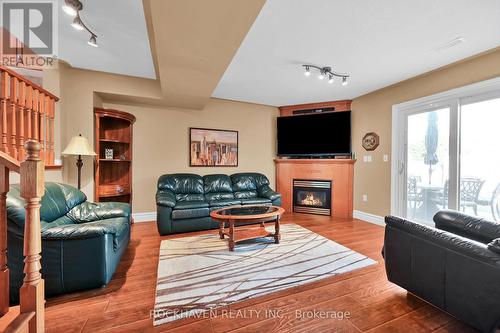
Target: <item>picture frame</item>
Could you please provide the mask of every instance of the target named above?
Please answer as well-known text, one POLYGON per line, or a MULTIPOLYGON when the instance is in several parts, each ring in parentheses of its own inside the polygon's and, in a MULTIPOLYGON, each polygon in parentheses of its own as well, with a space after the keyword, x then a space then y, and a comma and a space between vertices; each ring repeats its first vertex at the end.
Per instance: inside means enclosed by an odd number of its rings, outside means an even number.
POLYGON ((190 167, 238 167, 239 143, 239 135, 238 131, 206 128, 189 127, 189 151, 190 167))
POLYGON ((106 148, 105 151, 105 159, 114 159, 114 150, 111 148, 106 148))

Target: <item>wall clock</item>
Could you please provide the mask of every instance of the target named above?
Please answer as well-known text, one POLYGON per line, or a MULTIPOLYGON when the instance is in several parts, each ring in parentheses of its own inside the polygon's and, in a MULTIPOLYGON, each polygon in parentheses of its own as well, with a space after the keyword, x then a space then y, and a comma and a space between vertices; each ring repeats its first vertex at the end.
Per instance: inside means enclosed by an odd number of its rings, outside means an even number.
POLYGON ((372 132, 368 132, 370 133, 365 134, 362 140, 362 145, 364 149, 368 151, 372 151, 376 149, 379 145, 379 137, 376 133, 372 132))

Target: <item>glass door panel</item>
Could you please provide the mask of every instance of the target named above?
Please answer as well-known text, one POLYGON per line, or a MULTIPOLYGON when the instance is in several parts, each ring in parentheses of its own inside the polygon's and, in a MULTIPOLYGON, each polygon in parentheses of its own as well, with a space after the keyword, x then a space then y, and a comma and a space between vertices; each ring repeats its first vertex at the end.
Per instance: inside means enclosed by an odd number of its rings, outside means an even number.
POLYGON ((497 144, 500 121, 500 98, 496 98, 462 105, 461 110, 461 143, 460 162, 459 209, 468 214, 475 215, 493 220, 500 221, 499 211, 500 207, 500 158, 499 149, 497 144))
POLYGON ((432 224, 432 218, 438 210, 448 207, 448 187, 449 167, 450 107, 407 115, 406 142, 406 194, 405 199, 406 217, 427 224, 432 224))

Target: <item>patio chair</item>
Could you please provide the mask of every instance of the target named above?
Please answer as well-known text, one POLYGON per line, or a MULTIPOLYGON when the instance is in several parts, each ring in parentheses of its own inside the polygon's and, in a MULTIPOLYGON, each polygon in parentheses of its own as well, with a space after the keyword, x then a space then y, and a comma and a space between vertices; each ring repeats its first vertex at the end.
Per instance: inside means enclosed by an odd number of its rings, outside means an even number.
MULTIPOLYGON (((477 207, 479 202, 479 195, 485 181, 479 178, 470 177, 460 178, 460 209, 465 212, 466 208, 469 207, 473 209, 475 215, 478 215, 477 211, 477 207)), ((447 179, 444 185, 443 196, 443 209, 447 208, 448 197, 449 187, 449 182, 447 179)))
POLYGON ((409 176, 407 182, 407 199, 408 205, 412 212, 412 216, 415 217, 416 211, 419 206, 423 203, 423 199, 421 191, 418 188, 417 184, 421 181, 421 177, 419 176, 409 176))

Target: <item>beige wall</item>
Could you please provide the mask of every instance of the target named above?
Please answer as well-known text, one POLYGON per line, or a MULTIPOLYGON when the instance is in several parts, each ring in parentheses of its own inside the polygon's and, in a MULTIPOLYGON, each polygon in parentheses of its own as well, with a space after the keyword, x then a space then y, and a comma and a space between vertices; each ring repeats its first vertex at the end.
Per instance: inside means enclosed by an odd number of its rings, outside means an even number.
MULTIPOLYGON (((275 123, 278 112, 277 108, 253 104, 216 99, 211 99, 203 110, 174 109, 153 105, 162 99, 162 95, 157 81, 71 68, 61 63, 58 75, 60 82, 60 132, 61 142, 60 146, 64 147, 73 135, 83 134, 94 145, 94 131, 93 106, 101 106, 114 108, 134 114, 137 120, 134 126, 133 163, 133 208, 136 213, 155 211, 156 180, 161 174, 175 172, 190 172, 202 174, 213 173, 229 173, 249 171, 261 172, 267 175, 274 185, 275 123), (239 166, 235 168, 189 168, 188 151, 188 127, 204 127, 237 130, 239 134, 239 166), (109 95, 116 100, 123 99, 138 102, 133 106, 127 102, 112 102, 105 98, 109 95), (146 105, 143 101, 152 101, 146 105)), ((93 159, 85 156, 82 174, 82 189, 87 195, 89 200, 93 200, 94 179, 93 172, 93 159)), ((62 179, 69 184, 76 184, 76 169, 74 157, 63 157, 62 179)))
POLYGON ((355 176, 354 205, 356 210, 382 216, 390 213, 391 185, 391 162, 383 162, 383 154, 391 154, 392 105, 430 95, 480 81, 500 76, 500 48, 489 52, 417 77, 357 98, 352 102, 353 149, 356 153, 358 160, 355 167, 355 176), (380 146, 373 152, 365 152, 361 145, 361 141, 364 134, 373 131, 380 135, 380 146), (374 159, 372 163, 363 162, 362 156, 370 153, 374 159), (368 194, 368 202, 362 202, 362 194, 368 194))
POLYGON ((159 176, 166 173, 187 172, 191 173, 204 174, 218 173, 229 174, 237 172, 261 172, 268 176, 274 185, 274 170, 276 118, 279 111, 273 107, 215 99, 211 99, 203 110, 168 109, 111 104, 104 102, 104 107, 113 108, 134 114, 137 120, 134 126, 133 159, 133 207, 136 212, 150 212, 156 210, 154 195, 156 191, 156 182, 159 176), (239 167, 189 167, 189 127, 199 127, 237 130, 239 134, 239 167))

